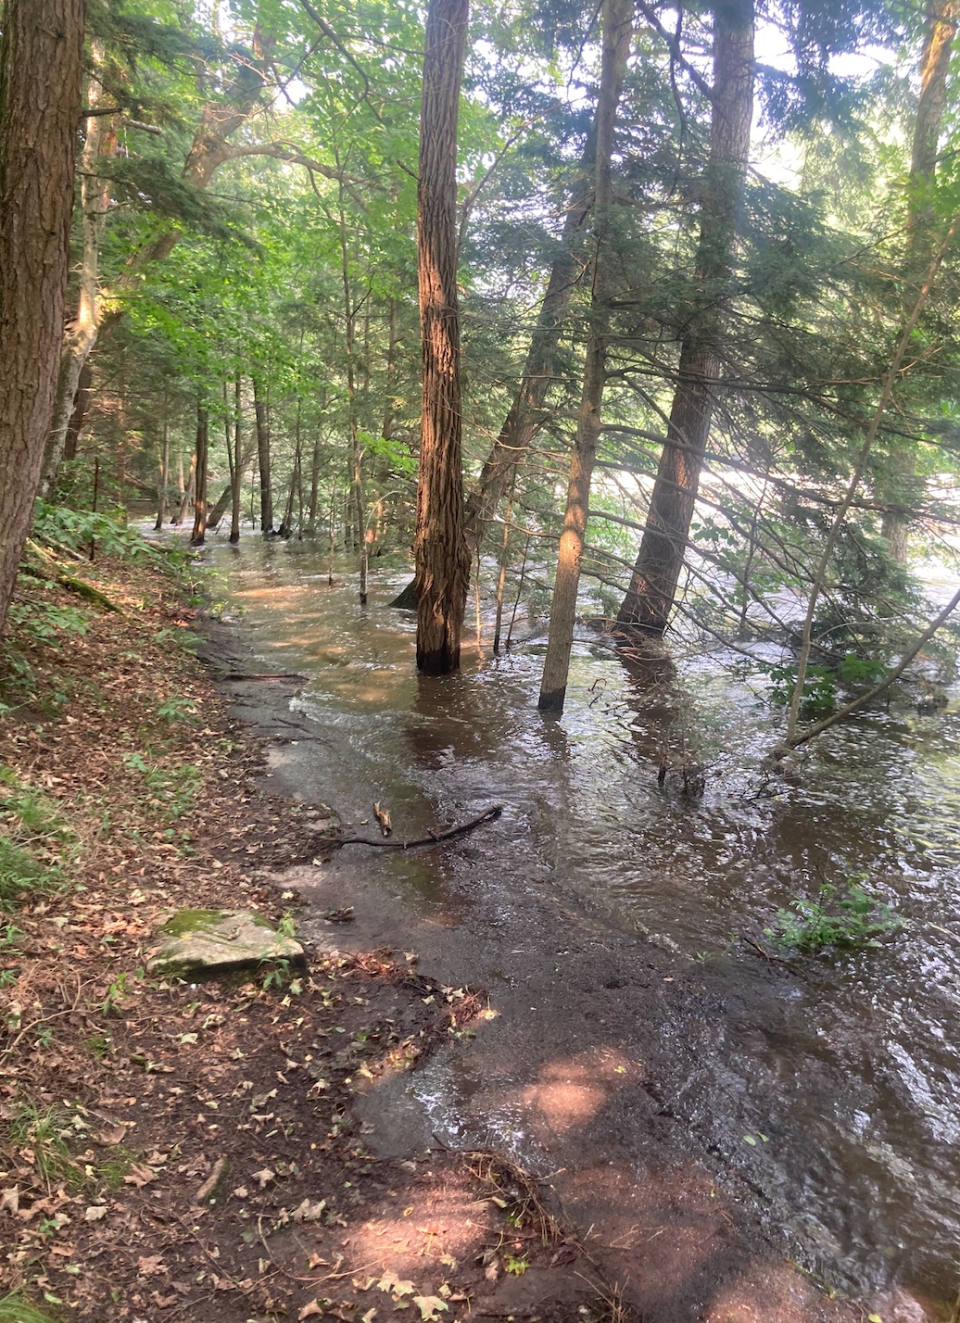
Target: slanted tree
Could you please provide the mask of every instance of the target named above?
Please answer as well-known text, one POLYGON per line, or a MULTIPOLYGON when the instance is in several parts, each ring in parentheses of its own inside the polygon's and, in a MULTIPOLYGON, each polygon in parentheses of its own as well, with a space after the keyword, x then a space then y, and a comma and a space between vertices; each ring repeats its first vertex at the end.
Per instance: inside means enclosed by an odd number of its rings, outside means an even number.
POLYGON ((457 281, 456 161, 458 108, 468 19, 468 0, 431 0, 427 16, 421 109, 418 192, 418 276, 422 353, 422 412, 415 543, 415 578, 418 606, 417 667, 427 675, 442 675, 459 669, 462 626, 470 577, 470 555, 464 531, 459 323, 457 281))
POLYGON ((560 543, 550 622, 550 630, 538 705, 541 711, 559 713, 563 710, 576 613, 576 604, 589 510, 590 488, 601 424, 601 406, 605 382, 609 314, 605 248, 612 197, 612 162, 615 120, 631 41, 635 0, 605 0, 603 15, 603 48, 600 90, 596 114, 596 167, 594 197, 595 253, 593 267, 593 303, 587 338, 583 382, 576 437, 570 467, 566 509, 560 543))
POLYGON ((710 154, 703 184, 695 280, 698 289, 697 304, 691 311, 682 339, 677 379, 669 421, 667 439, 661 455, 646 524, 632 578, 617 617, 617 629, 624 637, 637 632, 660 637, 667 628, 684 559, 715 402, 718 351, 735 248, 748 160, 753 104, 754 0, 719 0, 714 9, 713 97, 710 154))
POLYGON ((0 389, 0 633, 4 627, 40 481, 44 445, 53 414, 69 261, 70 220, 73 206, 76 132, 80 112, 85 0, 5 0, 0 41, 0 389))

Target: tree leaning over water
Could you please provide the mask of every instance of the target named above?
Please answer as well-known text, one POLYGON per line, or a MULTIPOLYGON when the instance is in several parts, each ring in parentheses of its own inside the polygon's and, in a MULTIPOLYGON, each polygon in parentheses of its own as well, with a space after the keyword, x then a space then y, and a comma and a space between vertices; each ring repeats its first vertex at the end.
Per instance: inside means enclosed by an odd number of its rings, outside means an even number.
POLYGON ((80 110, 85 0, 5 0, 0 48, 0 381, 0 633, 4 627, 20 559, 29 530, 55 398, 70 250, 70 224, 74 198, 74 160, 80 110))
POLYGON ((470 557, 464 529, 461 441, 460 342, 457 284, 456 160, 458 107, 468 16, 468 0, 432 0, 427 17, 421 116, 418 195, 418 273, 423 367, 421 436, 415 546, 416 586, 418 603, 417 666, 423 673, 437 675, 457 670, 470 571, 470 557))

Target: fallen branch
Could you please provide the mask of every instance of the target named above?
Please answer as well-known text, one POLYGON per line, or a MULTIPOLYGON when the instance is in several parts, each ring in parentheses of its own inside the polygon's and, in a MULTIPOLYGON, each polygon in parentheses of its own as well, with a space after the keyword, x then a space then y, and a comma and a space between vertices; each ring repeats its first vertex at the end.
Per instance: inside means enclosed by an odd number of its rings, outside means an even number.
POLYGON ((420 846, 436 844, 459 836, 469 832, 482 824, 496 820, 503 812, 503 805, 493 805, 466 822, 440 831, 430 833, 426 836, 408 841, 399 842, 371 839, 363 837, 330 838, 329 844, 340 847, 350 844, 362 844, 377 848, 405 850, 420 846))

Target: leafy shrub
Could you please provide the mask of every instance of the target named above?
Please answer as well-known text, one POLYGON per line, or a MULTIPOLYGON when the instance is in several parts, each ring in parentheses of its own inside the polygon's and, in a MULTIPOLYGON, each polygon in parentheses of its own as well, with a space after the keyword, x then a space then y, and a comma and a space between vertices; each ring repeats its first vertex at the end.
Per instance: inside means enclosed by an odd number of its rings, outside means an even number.
POLYGON ((789 908, 778 910, 776 927, 764 929, 765 935, 778 946, 805 952, 817 951, 829 946, 856 947, 876 947, 880 945, 879 938, 894 933, 903 926, 902 920, 885 904, 869 893, 862 884, 868 879, 866 873, 849 878, 842 889, 830 883, 821 887, 815 901, 797 897, 789 908))

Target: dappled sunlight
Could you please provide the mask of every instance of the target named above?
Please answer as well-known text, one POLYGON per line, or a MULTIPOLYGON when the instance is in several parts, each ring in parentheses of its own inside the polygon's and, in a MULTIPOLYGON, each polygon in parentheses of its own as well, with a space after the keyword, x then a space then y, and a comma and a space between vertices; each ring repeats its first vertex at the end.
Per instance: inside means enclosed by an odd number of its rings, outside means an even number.
POLYGON ((574 1127, 582 1127, 592 1120, 610 1095, 628 1083, 633 1083, 644 1074, 643 1065, 617 1049, 599 1047, 572 1057, 562 1058, 549 1062, 542 1068, 536 1081, 522 1089, 520 1097, 523 1105, 537 1112, 550 1131, 561 1134, 574 1127))
POLYGON ((401 1189, 389 1193, 387 1199, 396 1201, 396 1212, 377 1216, 359 1226, 351 1225, 349 1237, 349 1263, 394 1272, 399 1276, 414 1278, 427 1266, 440 1264, 450 1267, 449 1259, 461 1261, 479 1252, 492 1227, 488 1199, 478 1199, 465 1178, 458 1180, 447 1174, 442 1185, 431 1189, 427 1202, 422 1186, 415 1193, 401 1189))

